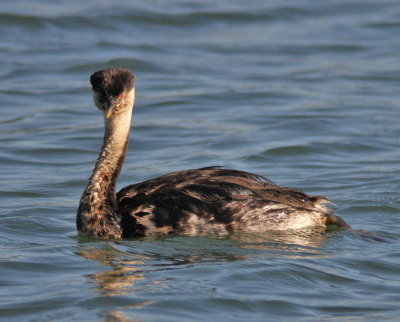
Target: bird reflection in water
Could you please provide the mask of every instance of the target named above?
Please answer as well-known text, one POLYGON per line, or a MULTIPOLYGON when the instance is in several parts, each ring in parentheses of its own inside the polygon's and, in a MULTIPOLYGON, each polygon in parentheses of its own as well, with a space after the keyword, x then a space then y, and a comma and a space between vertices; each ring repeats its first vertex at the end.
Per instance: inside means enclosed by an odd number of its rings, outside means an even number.
MULTIPOLYGON (((179 247, 185 245, 187 252, 183 249, 176 249, 179 253, 167 254, 157 254, 164 260, 169 264, 158 264, 150 270, 161 270, 192 263, 231 261, 243 261, 256 254, 237 253, 237 249, 250 249, 267 251, 261 253, 257 252, 257 256, 277 256, 293 258, 318 257, 327 257, 323 247, 327 237, 325 229, 314 229, 264 233, 260 234, 248 233, 239 233, 226 236, 215 236, 215 238, 200 238, 204 241, 200 245, 198 239, 191 237, 171 237, 172 243, 169 248, 179 247), (227 245, 226 241, 234 242, 227 245), (208 247, 212 244, 213 251, 208 247), (225 241, 221 245, 219 241, 225 241)), ((100 248, 92 246, 80 247, 79 254, 85 258, 96 261, 112 269, 98 272, 89 276, 98 286, 98 290, 102 295, 111 296, 119 296, 133 293, 136 282, 145 280, 143 273, 146 266, 144 261, 149 258, 142 255, 123 251, 109 243, 100 248)), ((166 287, 163 281, 154 281, 147 283, 147 287, 166 287)), ((168 241, 167 237, 164 242, 168 241)))
MULTIPOLYGON (((99 287, 97 289, 102 295, 111 297, 128 295, 134 293, 135 285, 138 281, 144 281, 145 279, 142 273, 137 273, 142 269, 143 261, 146 257, 141 255, 124 252, 115 247, 107 242, 107 245, 102 245, 102 249, 91 246, 87 247, 81 247, 78 254, 87 259, 99 262, 105 266, 113 269, 101 271, 94 274, 89 275, 91 280, 99 287)), ((106 321, 131 321, 124 311, 131 309, 141 308, 154 303, 154 301, 139 301, 129 305, 119 306, 107 312, 106 321)), ((154 284, 164 284, 161 282, 154 282, 154 284)))
POLYGON ((89 276, 98 286, 98 290, 102 295, 111 296, 119 296, 128 294, 133 292, 134 286, 137 281, 144 280, 143 274, 139 273, 140 269, 140 265, 143 265, 143 256, 124 252, 109 244, 105 248, 85 247, 80 248, 79 253, 84 258, 100 262, 105 266, 113 268, 110 270, 101 271, 89 276), (130 259, 127 258, 129 255, 130 259))
POLYGON ((141 301, 130 296, 137 290, 147 289, 158 294, 163 294, 169 283, 180 279, 173 273, 175 269, 185 269, 184 266, 192 267, 195 263, 212 265, 224 262, 251 260, 252 257, 267 257, 274 256, 292 258, 318 258, 327 256, 324 245, 327 238, 332 233, 326 233, 324 229, 318 230, 314 229, 306 230, 264 233, 256 234, 232 234, 227 236, 201 237, 175 236, 160 238, 150 238, 141 241, 144 249, 151 248, 150 257, 137 254, 131 250, 127 251, 122 250, 116 245, 109 243, 97 245, 85 244, 80 247, 79 254, 87 259, 101 263, 107 268, 89 276, 97 287, 97 291, 103 296, 128 296, 130 304, 118 306, 106 311, 107 321, 129 321, 130 310, 142 308, 153 304, 157 301, 149 300, 141 301), (152 273, 157 272, 164 276, 164 281, 158 281, 146 276, 146 272, 152 273))

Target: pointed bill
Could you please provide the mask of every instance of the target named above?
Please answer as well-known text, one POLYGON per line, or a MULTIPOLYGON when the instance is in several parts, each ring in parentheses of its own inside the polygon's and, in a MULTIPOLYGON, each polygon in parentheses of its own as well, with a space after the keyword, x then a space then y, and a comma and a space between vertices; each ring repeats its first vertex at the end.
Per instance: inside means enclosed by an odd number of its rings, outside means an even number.
POLYGON ((113 112, 113 108, 111 107, 107 110, 106 117, 105 115, 106 119, 109 119, 111 116, 113 112))

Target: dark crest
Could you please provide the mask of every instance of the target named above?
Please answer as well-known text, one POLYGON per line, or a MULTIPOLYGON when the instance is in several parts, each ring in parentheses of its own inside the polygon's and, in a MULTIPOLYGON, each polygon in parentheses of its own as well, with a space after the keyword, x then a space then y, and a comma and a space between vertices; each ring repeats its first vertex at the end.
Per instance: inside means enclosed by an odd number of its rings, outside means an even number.
POLYGON ((131 90, 134 86, 135 78, 134 74, 128 69, 116 68, 111 68, 98 71, 92 74, 90 78, 91 85, 93 90, 101 94, 105 97, 113 96, 117 96, 123 92, 131 90))

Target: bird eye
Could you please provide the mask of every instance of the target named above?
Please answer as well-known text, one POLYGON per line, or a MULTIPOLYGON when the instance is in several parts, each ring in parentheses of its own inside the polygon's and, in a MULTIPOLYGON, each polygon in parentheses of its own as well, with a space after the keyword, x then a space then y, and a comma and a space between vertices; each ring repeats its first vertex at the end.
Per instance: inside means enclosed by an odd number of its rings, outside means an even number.
POLYGON ((119 98, 123 98, 124 94, 120 94, 119 97, 119 98))

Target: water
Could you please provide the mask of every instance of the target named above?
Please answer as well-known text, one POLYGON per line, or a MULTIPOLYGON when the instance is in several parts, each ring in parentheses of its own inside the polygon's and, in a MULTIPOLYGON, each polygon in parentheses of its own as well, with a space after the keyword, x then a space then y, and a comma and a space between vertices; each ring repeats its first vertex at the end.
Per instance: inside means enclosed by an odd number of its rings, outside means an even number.
POLYGON ((400 173, 400 60, 400 5, 397 0, 356 1, 182 1, 21 1, 0 2, 0 145, 1 178, 0 199, 0 315, 4 320, 143 320, 147 321, 206 320, 396 320, 400 314, 400 199, 399 195, 400 173), (88 78, 95 70, 113 66, 131 68, 137 76, 137 96, 130 147, 119 187, 175 170, 212 165, 222 165, 259 173, 284 186, 291 186, 313 194, 324 194, 337 205, 336 210, 353 227, 372 231, 388 241, 380 242, 346 231, 327 232, 316 230, 256 235, 237 234, 221 238, 173 236, 116 241, 99 241, 77 237, 75 215, 79 198, 101 146, 103 128, 101 115, 93 105, 88 78))

